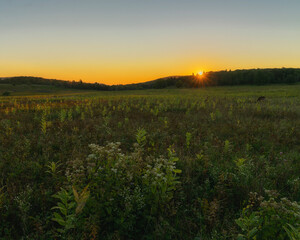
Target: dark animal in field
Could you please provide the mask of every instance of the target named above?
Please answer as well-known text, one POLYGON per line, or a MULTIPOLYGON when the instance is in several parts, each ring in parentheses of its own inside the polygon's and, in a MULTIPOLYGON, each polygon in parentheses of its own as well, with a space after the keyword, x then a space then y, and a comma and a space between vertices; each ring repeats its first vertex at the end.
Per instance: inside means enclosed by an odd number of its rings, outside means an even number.
POLYGON ((257 100, 257 102, 265 100, 266 97, 264 96, 260 96, 257 100))

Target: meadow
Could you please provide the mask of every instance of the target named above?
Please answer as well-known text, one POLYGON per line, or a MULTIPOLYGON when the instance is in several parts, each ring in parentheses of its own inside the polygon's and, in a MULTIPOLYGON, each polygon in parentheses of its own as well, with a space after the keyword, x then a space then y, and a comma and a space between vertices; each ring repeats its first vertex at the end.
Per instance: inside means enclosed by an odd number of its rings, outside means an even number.
POLYGON ((300 217, 300 84, 287 85, 212 87, 197 89, 177 89, 97 92, 93 91, 58 91, 20 89, 16 96, 0 97, 0 239, 193 239, 299 239, 300 217), (265 100, 257 102, 258 96, 266 96, 265 100))

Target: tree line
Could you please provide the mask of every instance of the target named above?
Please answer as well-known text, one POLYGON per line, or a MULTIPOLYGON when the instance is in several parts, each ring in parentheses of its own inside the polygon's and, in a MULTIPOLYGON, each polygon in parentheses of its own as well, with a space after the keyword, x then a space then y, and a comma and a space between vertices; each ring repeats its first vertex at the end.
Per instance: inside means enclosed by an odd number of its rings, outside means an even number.
POLYGON ((50 85, 65 88, 92 90, 112 91, 119 90, 131 90, 154 89, 170 88, 174 87, 179 88, 198 88, 208 86, 244 85, 255 85, 278 84, 291 84, 300 82, 300 69, 296 68, 275 68, 271 69, 256 69, 228 71, 215 71, 207 72, 200 76, 200 75, 177 76, 162 78, 152 81, 141 83, 121 85, 108 85, 97 83, 88 83, 81 81, 67 81, 52 79, 48 79, 37 77, 30 77, 24 76, 7 78, 3 78, 0 83, 17 85, 22 84, 50 85))

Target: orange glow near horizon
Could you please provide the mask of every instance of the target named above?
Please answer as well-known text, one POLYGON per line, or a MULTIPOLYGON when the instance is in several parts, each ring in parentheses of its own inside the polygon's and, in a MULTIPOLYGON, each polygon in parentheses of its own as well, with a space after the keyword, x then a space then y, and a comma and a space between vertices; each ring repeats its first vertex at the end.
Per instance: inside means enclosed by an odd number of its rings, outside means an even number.
POLYGON ((185 38, 180 41, 170 41, 166 38, 150 44, 146 38, 139 46, 137 40, 129 38, 123 40, 122 44, 112 43, 108 43, 102 46, 93 40, 83 48, 81 42, 69 43, 63 40, 51 42, 48 38, 44 40, 44 44, 37 40, 28 40, 26 45, 18 44, 21 35, 17 34, 12 39, 5 36, 2 37, 6 43, 7 47, 1 51, 0 68, 1 66, 0 77, 25 76, 33 76, 53 79, 88 82, 92 83, 96 82, 110 85, 121 84, 129 84, 149 81, 168 76, 191 75, 192 73, 203 72, 203 76, 207 72, 212 71, 259 68, 268 68, 299 67, 300 48, 293 47, 295 44, 286 45, 286 48, 278 48, 274 51, 275 46, 263 42, 261 46, 265 46, 255 51, 249 49, 243 45, 239 46, 236 42, 229 42, 224 46, 220 46, 218 42, 196 42, 190 46, 187 41, 183 46, 185 38), (235 51, 233 55, 231 49, 236 49, 238 46, 240 51, 235 51), (149 43, 147 49, 143 46, 149 43), (209 48, 210 45, 214 46, 214 49, 209 48), (290 47, 294 51, 288 51, 290 47))
POLYGON ((74 54, 64 50, 62 46, 54 46, 58 49, 54 53, 48 52, 41 54, 36 45, 31 48, 21 48, 12 49, 3 53, 0 63, 1 68, 0 77, 25 76, 31 76, 62 80, 88 82, 92 83, 96 82, 110 85, 121 84, 127 84, 143 82, 154 80, 158 78, 170 76, 189 75, 195 72, 203 76, 205 72, 213 71, 242 69, 263 68, 300 67, 297 55, 290 57, 283 58, 284 54, 279 51, 277 54, 266 54, 258 59, 255 54, 236 53, 233 58, 230 53, 219 51, 218 53, 207 51, 201 47, 194 53, 187 53, 177 48, 171 49, 164 55, 160 54, 161 48, 156 49, 152 47, 147 50, 147 54, 138 54, 138 50, 136 50, 137 56, 131 56, 126 50, 123 54, 120 49, 113 50, 116 57, 99 55, 90 50, 90 52, 80 58, 76 58, 74 54), (196 53, 202 52, 201 57, 196 53), (278 54, 281 57, 273 57, 278 54), (283 63, 282 59, 286 59, 283 63), (201 70, 198 69, 201 65, 201 70))
POLYGON ((29 0, 30 4, 23 1, 1 1, 0 13, 1 40, 0 49, 0 77, 31 76, 53 79, 107 84, 107 85, 136 83, 149 81, 164 77, 197 74, 203 79, 208 71, 262 68, 300 68, 300 63, 300 16, 298 12, 300 1, 286 4, 281 1, 272 1, 272 12, 269 3, 256 0, 252 1, 228 1, 190 1, 144 1, 75 1, 69 0, 53 2, 49 1, 29 0), (253 18, 254 10, 257 17, 253 18))
POLYGON ((295 59, 290 59, 289 63, 284 66, 280 64, 280 58, 266 60, 258 59, 255 64, 246 60, 246 56, 236 56, 239 60, 243 59, 244 64, 238 64, 237 60, 228 58, 219 58, 212 56, 207 58, 205 63, 196 57, 191 57, 188 61, 182 62, 183 56, 176 59, 170 57, 166 57, 161 59, 148 59, 144 57, 140 59, 131 59, 127 62, 118 60, 114 61, 101 61, 100 59, 78 60, 67 58, 56 61, 53 59, 41 59, 41 62, 34 59, 8 59, 4 60, 0 59, 0 64, 1 68, 0 77, 25 76, 33 76, 53 79, 73 81, 73 80, 93 83, 97 82, 109 85, 122 84, 127 84, 143 82, 154 80, 161 77, 185 75, 191 75, 200 64, 202 69, 195 72, 204 77, 204 72, 226 70, 261 68, 297 67, 295 59), (223 66, 222 62, 227 62, 223 66))
MULTIPOLYGON (((20 61, 16 62, 0 61, 0 65, 4 67, 0 73, 0 77, 27 76, 33 76, 59 80, 76 81, 82 80, 84 82, 94 83, 96 82, 109 85, 126 84, 137 83, 149 81, 164 77, 170 76, 191 75, 194 71, 195 67, 193 67, 197 61, 195 58, 194 62, 186 63, 174 63, 169 66, 168 62, 160 63, 161 66, 151 63, 136 64, 134 67, 126 65, 128 64, 114 66, 113 64, 109 65, 97 66, 97 64, 77 63, 73 64, 63 63, 57 65, 52 63, 50 64, 33 64, 29 62, 25 63, 20 61)), ((258 66, 254 65, 244 66, 238 65, 236 68, 224 67, 223 68, 213 64, 209 65, 205 69, 195 72, 201 77, 205 76, 204 72, 225 70, 246 69, 257 68, 258 66)), ((260 64, 259 68, 280 68, 284 66, 268 65, 260 64)))

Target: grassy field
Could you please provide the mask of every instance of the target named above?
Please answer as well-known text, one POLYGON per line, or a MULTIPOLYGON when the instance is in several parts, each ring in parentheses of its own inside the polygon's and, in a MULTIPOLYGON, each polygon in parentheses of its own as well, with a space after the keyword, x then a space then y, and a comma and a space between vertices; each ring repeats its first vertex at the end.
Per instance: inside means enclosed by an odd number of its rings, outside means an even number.
MULTIPOLYGON (((111 92, 99 92, 60 90, 41 87, 32 88, 23 86, 10 97, 0 97, 0 239, 226 239, 299 239, 300 213, 300 85, 213 87, 202 89, 175 89, 111 92), (266 96, 265 100, 257 102, 258 96, 266 96)), ((0 84, 0 91, 14 91, 0 84)))
POLYGON ((4 92, 9 92, 10 96, 22 96, 43 95, 49 95, 53 94, 57 95, 72 94, 76 94, 86 92, 92 93, 94 91, 85 91, 73 89, 66 89, 59 87, 48 85, 22 84, 18 85, 6 84, 1 84, 0 82, 0 96, 2 96, 4 92))
POLYGON ((11 96, 21 96, 44 95, 88 95, 97 96, 128 95, 175 95, 179 94, 190 95, 192 96, 197 95, 205 96, 207 95, 212 96, 219 95, 217 96, 248 97, 257 97, 262 95, 269 97, 296 97, 300 98, 300 84, 288 85, 281 85, 281 84, 262 86, 253 86, 245 85, 247 86, 212 87, 208 87, 200 89, 179 89, 175 88, 169 89, 152 89, 140 91, 141 90, 123 91, 93 91, 87 90, 67 89, 59 87, 47 85, 38 85, 30 84, 32 85, 24 84, 19 85, 5 84, 0 84, 0 96, 5 92, 9 92, 11 96))

